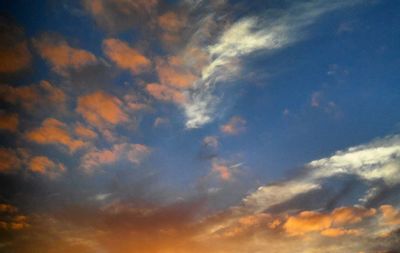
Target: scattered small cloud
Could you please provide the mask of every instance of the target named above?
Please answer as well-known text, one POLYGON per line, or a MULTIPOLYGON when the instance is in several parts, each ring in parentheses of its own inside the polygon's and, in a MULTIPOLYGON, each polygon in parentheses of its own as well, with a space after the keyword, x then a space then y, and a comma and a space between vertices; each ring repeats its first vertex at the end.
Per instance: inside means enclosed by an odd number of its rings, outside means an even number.
POLYGON ((67 43, 64 39, 57 36, 48 34, 45 34, 40 37, 33 40, 33 44, 38 51, 39 55, 47 61, 51 66, 52 70, 62 75, 67 75, 70 69, 79 69, 89 64, 93 64, 97 62, 97 57, 93 54, 83 49, 72 47, 67 43))
POLYGON ((220 126, 220 131, 225 134, 230 135, 236 135, 246 130, 246 120, 245 120, 239 116, 234 116, 225 124, 220 126))

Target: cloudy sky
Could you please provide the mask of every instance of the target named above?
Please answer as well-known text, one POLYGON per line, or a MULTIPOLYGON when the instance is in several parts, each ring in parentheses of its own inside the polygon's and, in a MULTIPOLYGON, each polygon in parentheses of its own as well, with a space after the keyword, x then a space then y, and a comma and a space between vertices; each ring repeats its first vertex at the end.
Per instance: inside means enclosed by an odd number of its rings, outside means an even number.
POLYGON ((41 1, 5 0, 0 5, 0 252, 21 253, 205 253, 400 253, 400 2, 380 0, 209 0, 107 0, 41 1))

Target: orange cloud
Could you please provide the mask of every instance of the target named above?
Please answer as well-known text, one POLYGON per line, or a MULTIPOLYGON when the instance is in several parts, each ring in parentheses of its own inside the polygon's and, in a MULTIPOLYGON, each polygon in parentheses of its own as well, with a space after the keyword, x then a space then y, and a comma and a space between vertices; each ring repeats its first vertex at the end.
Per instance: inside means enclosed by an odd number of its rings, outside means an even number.
POLYGON ((154 127, 158 127, 160 126, 169 124, 169 119, 167 118, 157 117, 154 122, 153 125, 154 127))
POLYGON ((84 119, 92 125, 102 129, 106 124, 111 125, 116 125, 128 121, 128 115, 123 111, 122 106, 122 102, 118 98, 108 94, 102 91, 98 91, 93 93, 79 97, 76 111, 82 115, 84 119))
POLYGON ((365 218, 373 216, 376 214, 376 210, 372 208, 368 209, 360 207, 342 207, 333 210, 331 213, 323 213, 312 211, 304 211, 295 216, 290 216, 284 225, 284 228, 287 233, 292 236, 303 235, 312 232, 321 232, 322 235, 329 236, 338 236, 342 234, 352 234, 354 235, 359 233, 354 230, 345 230, 339 227, 361 222, 365 218))
POLYGON ((56 163, 49 159, 48 157, 44 156, 36 156, 30 159, 28 166, 28 169, 33 172, 49 176, 51 178, 55 178, 61 175, 66 170, 65 166, 61 163, 56 163))
POLYGON ((0 147, 0 172, 4 173, 5 172, 9 172, 17 170, 21 167, 21 161, 17 154, 17 152, 11 149, 0 147))
POLYGON ((14 87, 9 85, 4 85, 0 86, 0 99, 8 103, 15 105, 20 105, 27 110, 31 110, 41 106, 52 107, 63 107, 66 100, 66 96, 64 92, 60 89, 56 87, 49 82, 44 80, 38 84, 34 84, 27 86, 14 87))
POLYGON ((19 120, 18 114, 8 114, 0 113, 0 129, 1 129, 12 132, 16 132, 18 128, 19 120))
POLYGON ((152 96, 160 100, 165 101, 169 101, 174 102, 178 104, 183 104, 186 100, 185 95, 180 91, 176 89, 169 87, 168 86, 155 83, 149 83, 151 84, 147 84, 146 89, 152 96))
POLYGON ((225 124, 220 127, 220 131, 224 133, 224 134, 233 135, 239 134, 239 133, 244 131, 246 128, 246 121, 242 118, 238 116, 234 116, 225 124))
POLYGON ((185 26, 186 22, 186 18, 182 16, 178 17, 178 16, 176 13, 172 12, 166 12, 166 13, 162 15, 158 18, 158 22, 161 28, 166 31, 173 32, 178 32, 185 26))
POLYGON ((149 70, 151 66, 150 60, 148 59, 137 50, 133 48, 129 47, 127 43, 117 39, 107 39, 103 41, 103 49, 108 58, 112 60, 118 67, 122 69, 129 70, 133 73, 136 74, 149 70))
POLYGON ((101 150, 97 149, 94 149, 85 154, 81 159, 81 166, 85 172, 89 173, 93 172, 94 169, 105 165, 109 165, 115 163, 121 159, 125 159, 129 161, 134 164, 139 165, 142 161, 150 152, 150 148, 142 144, 125 144, 116 144, 109 149, 105 149, 101 150))
POLYGON ((60 74, 66 75, 68 69, 79 69, 86 65, 91 64, 96 62, 97 60, 96 56, 89 52, 85 50, 72 47, 64 40, 53 36, 45 35, 40 38, 33 41, 34 45, 38 51, 40 56, 50 63, 54 71, 60 74))
POLYGON ((19 210, 16 207, 9 204, 0 203, 0 213, 15 213, 19 210))
POLYGON ((224 163, 220 163, 220 162, 213 161, 212 164, 212 171, 216 173, 217 173, 221 180, 228 181, 232 179, 232 174, 229 167, 224 163))
POLYGON ((379 208, 382 213, 382 220, 383 224, 388 225, 400 225, 400 213, 397 209, 390 205, 383 205, 379 208))
POLYGON ((42 123, 41 127, 33 130, 26 133, 26 138, 29 140, 39 144, 61 144, 69 148, 70 151, 73 152, 85 146, 87 144, 80 140, 72 138, 67 130, 66 124, 53 118, 46 118, 42 123))
POLYGON ((136 1, 128 0, 85 0, 83 1, 85 9, 89 11, 93 16, 96 22, 102 27, 115 33, 115 32, 122 31, 126 29, 131 29, 134 25, 138 24, 142 25, 147 24, 151 15, 155 10, 159 0, 134 0, 136 1))
POLYGON ((194 83, 198 78, 197 76, 193 74, 191 70, 186 66, 185 61, 182 57, 172 56, 166 60, 158 59, 156 63, 156 69, 159 77, 160 83, 172 87, 179 89, 186 89, 192 87, 194 83))
POLYGON ((2 17, 0 17, 0 73, 13 73, 27 68, 31 65, 32 57, 30 52, 28 48, 28 44, 24 36, 24 32, 22 28, 15 25, 9 23, 2 17))
POLYGON ((83 124, 79 123, 78 123, 75 128, 74 130, 76 134, 82 138, 88 139, 92 139, 97 138, 97 133, 92 130, 91 129, 84 126, 83 124))
POLYGON ((357 229, 351 229, 333 228, 328 228, 330 229, 323 230, 321 233, 321 235, 328 237, 337 237, 345 235, 349 235, 358 236, 362 234, 362 231, 357 229))

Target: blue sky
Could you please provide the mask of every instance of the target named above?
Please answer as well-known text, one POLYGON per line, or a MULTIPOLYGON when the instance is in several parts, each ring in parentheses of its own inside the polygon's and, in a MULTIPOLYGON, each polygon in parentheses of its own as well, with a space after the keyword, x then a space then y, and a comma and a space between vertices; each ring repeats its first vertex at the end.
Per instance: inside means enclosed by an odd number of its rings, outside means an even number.
POLYGON ((395 1, 289 1, 115 0, 46 1, 28 4, 24 1, 7 1, 0 3, 0 136, 0 235, 0 251, 11 252, 121 252, 205 252, 259 252, 270 242, 271 252, 289 252, 300 247, 303 252, 392 252, 398 247, 400 222, 399 176, 400 82, 400 4, 395 1), (57 241, 50 241, 53 232, 57 234, 57 241))

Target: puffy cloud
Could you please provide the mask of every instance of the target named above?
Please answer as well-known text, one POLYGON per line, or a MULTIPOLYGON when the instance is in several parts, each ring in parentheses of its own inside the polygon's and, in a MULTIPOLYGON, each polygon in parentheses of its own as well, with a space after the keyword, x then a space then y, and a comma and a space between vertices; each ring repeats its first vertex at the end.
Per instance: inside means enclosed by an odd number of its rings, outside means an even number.
POLYGON ((222 162, 214 161, 212 163, 212 172, 217 173, 217 174, 221 180, 226 181, 232 180, 232 174, 231 170, 228 165, 222 162))
POLYGON ((108 58, 114 62, 118 67, 122 69, 129 70, 134 74, 138 74, 142 72, 147 71, 151 66, 151 61, 147 58, 137 50, 130 47, 127 43, 117 39, 110 38, 103 41, 103 49, 108 58))
POLYGON ((59 108, 63 108, 65 102, 67 98, 66 94, 59 88, 51 84, 50 82, 43 80, 38 84, 34 84, 27 86, 21 86, 15 87, 8 85, 4 85, 0 86, 0 99, 8 103, 15 105, 21 105, 24 109, 29 110, 35 109, 39 107, 42 109, 49 106, 59 108))
POLYGON ((97 24, 102 27, 113 33, 132 28, 135 24, 140 24, 151 23, 152 16, 155 15, 156 8, 158 4, 158 0, 134 0, 136 1, 128 0, 85 0, 83 1, 85 9, 94 17, 97 24))
POLYGON ((376 213, 376 209, 367 209, 360 207, 342 207, 333 210, 331 213, 323 213, 312 211, 302 211, 297 215, 289 217, 283 226, 287 233, 292 236, 303 235, 312 232, 320 232, 322 235, 332 237, 338 236, 346 234, 358 235, 361 232, 357 230, 347 230, 340 227, 361 222, 364 218, 373 217, 376 213))
POLYGON ((158 23, 162 31, 161 37, 163 41, 166 45, 171 47, 179 45, 179 43, 182 38, 180 33, 187 23, 187 19, 185 15, 169 11, 158 17, 158 23))
POLYGON ((73 138, 68 131, 67 125, 60 121, 53 118, 46 118, 42 123, 40 127, 27 132, 26 134, 26 138, 31 141, 40 144, 60 144, 67 147, 71 152, 73 152, 87 145, 81 140, 73 138))
POLYGON ((25 38, 23 29, 17 26, 5 18, 0 16, 0 73, 13 73, 27 68, 31 65, 31 61, 32 57, 30 52, 28 48, 28 44, 25 38))
POLYGON ((21 166, 21 162, 22 162, 18 155, 16 151, 8 148, 0 147, 0 172, 4 173, 18 170, 21 166))
POLYGON ((93 139, 97 137, 97 133, 89 128, 84 126, 83 124, 79 123, 75 126, 74 132, 75 131, 76 134, 82 138, 87 139, 93 139))
POLYGON ((0 129, 12 132, 16 132, 18 130, 19 118, 18 114, 13 113, 13 114, 0 113, 0 129))
POLYGON ((379 208, 382 213, 382 222, 384 225, 388 225, 393 226, 400 225, 400 211, 397 210, 397 209, 390 205, 383 205, 379 208))
POLYGON ((0 204, 0 213, 15 213, 19 210, 14 206, 9 204, 1 203, 0 204))
POLYGON ((45 156, 35 156, 30 159, 28 166, 28 169, 32 172, 49 176, 51 178, 55 178, 59 176, 63 173, 64 173, 66 169, 64 165, 61 163, 56 163, 45 156))
POLYGON ((120 160, 126 160, 138 166, 146 156, 147 157, 150 152, 150 148, 142 144, 129 144, 125 143, 123 144, 117 144, 113 145, 110 149, 102 149, 100 150, 96 148, 90 151, 84 155, 81 159, 81 167, 85 172, 90 173, 95 169, 103 166, 110 165, 114 164, 120 160))
POLYGON ((234 116, 225 124, 220 127, 221 132, 225 133, 223 134, 234 135, 239 134, 239 133, 244 131, 245 130, 246 122, 244 119, 238 116, 234 116))
POLYGON ((206 136, 203 140, 203 144, 208 147, 214 148, 218 148, 219 144, 218 138, 215 136, 206 136))
POLYGON ((182 92, 178 90, 165 85, 160 84, 156 83, 149 83, 151 84, 147 84, 146 89, 152 96, 160 100, 165 101, 171 101, 180 104, 184 103, 186 100, 185 96, 182 92))
POLYGON ((45 59, 52 67, 53 70, 58 73, 63 75, 67 74, 69 69, 79 69, 86 65, 95 63, 97 60, 96 56, 89 52, 85 50, 77 48, 71 47, 65 40, 49 35, 44 35, 41 37, 33 41, 34 45, 37 49, 41 57, 45 59))
POLYGON ((128 120, 128 116, 122 108, 123 104, 121 100, 117 98, 102 91, 98 91, 93 93, 79 97, 76 111, 81 114, 84 119, 90 124, 98 128, 102 128, 106 125, 115 125, 129 121, 128 120))

